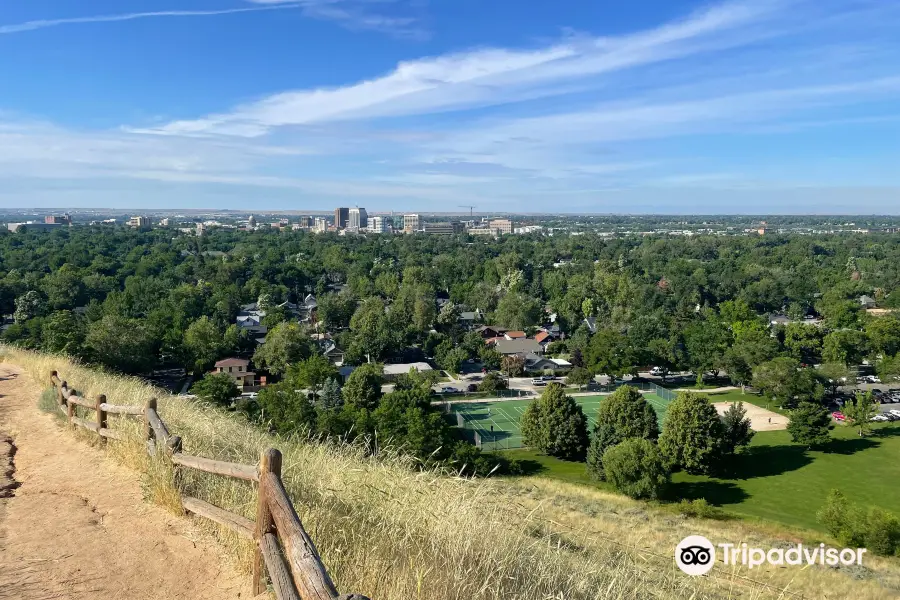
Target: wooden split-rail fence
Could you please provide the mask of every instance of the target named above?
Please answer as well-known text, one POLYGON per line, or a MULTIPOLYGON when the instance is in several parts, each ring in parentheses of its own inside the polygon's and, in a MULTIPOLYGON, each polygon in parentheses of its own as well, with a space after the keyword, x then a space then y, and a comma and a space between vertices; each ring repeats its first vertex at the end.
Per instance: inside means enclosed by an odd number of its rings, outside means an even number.
POLYGON ((256 522, 196 498, 182 496, 182 505, 186 511, 213 521, 254 542, 256 547, 253 565, 253 594, 257 595, 265 591, 265 577, 267 573, 277 600, 369 600, 365 596, 354 594, 339 595, 311 539, 305 530, 284 487, 281 477, 282 455, 277 449, 271 448, 263 451, 258 465, 237 464, 183 453, 180 436, 172 435, 158 412, 156 398, 149 399, 145 406, 124 406, 109 403, 105 395, 99 395, 93 400, 82 397, 53 371, 50 380, 57 393, 58 405, 72 427, 80 427, 98 434, 104 442, 108 439, 121 440, 124 434, 109 427, 108 414, 138 417, 143 420, 148 453, 171 461, 174 465, 257 483, 258 496, 256 522), (80 406, 95 412, 95 421, 76 417, 75 406, 80 406))

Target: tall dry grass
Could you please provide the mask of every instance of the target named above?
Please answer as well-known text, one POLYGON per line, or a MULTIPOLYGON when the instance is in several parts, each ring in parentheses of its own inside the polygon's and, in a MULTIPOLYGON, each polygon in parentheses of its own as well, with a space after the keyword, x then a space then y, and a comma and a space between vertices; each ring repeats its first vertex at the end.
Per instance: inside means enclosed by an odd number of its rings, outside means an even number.
MULTIPOLYGON (((266 447, 278 447, 284 455, 283 478, 299 514, 341 591, 363 593, 376 600, 549 600, 569 600, 673 598, 846 598, 877 599, 898 597, 900 570, 895 560, 870 559, 863 569, 795 568, 741 570, 718 566, 707 577, 691 578, 678 571, 671 556, 675 545, 687 534, 702 534, 715 541, 749 542, 764 547, 786 545, 786 539, 744 523, 689 519, 614 495, 579 486, 537 478, 510 480, 467 480, 411 469, 406 460, 386 450, 372 458, 358 447, 270 435, 230 414, 168 395, 134 378, 112 375, 79 366, 64 358, 0 348, 7 360, 28 370, 37 385, 46 386, 50 370, 57 370, 72 386, 88 395, 104 393, 111 403, 138 405, 153 395, 159 398, 159 411, 173 433, 182 436, 186 453, 253 464, 266 447)), ((128 439, 107 444, 112 456, 144 472, 148 499, 179 511, 178 493, 198 497, 253 519, 256 491, 246 483, 173 467, 147 457, 139 423, 118 420, 110 426, 128 430, 128 439)), ((205 524, 206 530, 220 541, 241 566, 247 567, 251 551, 247 543, 215 525, 205 524)))

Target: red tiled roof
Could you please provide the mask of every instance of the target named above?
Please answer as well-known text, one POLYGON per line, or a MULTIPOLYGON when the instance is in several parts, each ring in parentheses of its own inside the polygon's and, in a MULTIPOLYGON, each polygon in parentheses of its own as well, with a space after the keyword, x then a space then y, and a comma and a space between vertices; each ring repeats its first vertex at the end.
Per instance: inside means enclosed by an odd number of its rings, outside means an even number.
POLYGON ((500 340, 504 340, 507 338, 501 337, 495 337, 491 338, 486 338, 485 340, 485 344, 495 344, 495 343, 500 340))
POLYGON ((508 339, 519 339, 527 337, 526 333, 522 331, 507 331, 505 335, 508 339))
POLYGON ((539 342, 542 342, 547 339, 553 336, 548 332, 542 331, 534 335, 534 339, 539 342))
POLYGON ((249 360, 237 358, 228 358, 216 362, 214 366, 218 368, 219 367, 245 366, 249 365, 249 360))

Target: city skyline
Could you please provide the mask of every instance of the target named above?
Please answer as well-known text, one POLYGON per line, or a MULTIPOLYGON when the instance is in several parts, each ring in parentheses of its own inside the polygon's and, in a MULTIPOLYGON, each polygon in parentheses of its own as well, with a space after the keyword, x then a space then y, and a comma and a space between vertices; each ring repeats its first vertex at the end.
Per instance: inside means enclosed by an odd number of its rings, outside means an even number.
POLYGON ((900 214, 900 175, 893 166, 900 158, 900 5, 872 0, 736 0, 710 3, 692 0, 609 6, 578 0, 546 6, 499 0, 488 7, 470 0, 449 4, 397 0, 373 3, 360 0, 230 0, 144 3, 144 12, 126 12, 113 0, 98 0, 88 9, 65 0, 9 6, 0 25, 0 66, 10 86, 0 103, 0 207, 206 209, 329 210, 337 204, 366 206, 370 212, 463 212, 469 204, 480 214, 798 214, 900 214))

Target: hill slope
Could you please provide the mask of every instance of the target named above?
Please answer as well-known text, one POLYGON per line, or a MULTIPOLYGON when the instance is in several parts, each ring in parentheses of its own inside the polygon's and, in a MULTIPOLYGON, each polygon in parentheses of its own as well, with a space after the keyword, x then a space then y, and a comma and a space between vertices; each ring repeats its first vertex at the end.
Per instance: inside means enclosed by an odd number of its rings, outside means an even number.
MULTIPOLYGON (((540 479, 470 481, 416 471, 388 450, 373 458, 350 446, 274 437, 224 412, 169 396, 133 378, 111 376, 74 365, 65 359, 6 349, 6 360, 24 368, 43 386, 50 371, 57 369, 70 384, 89 395, 103 393, 114 403, 141 404, 150 396, 160 396, 160 411, 173 432, 183 437, 185 452, 239 462, 255 462, 261 450, 272 445, 284 452, 283 479, 339 588, 355 590, 377 600, 450 599, 593 600, 600 598, 893 598, 900 589, 900 568, 894 560, 868 559, 864 568, 774 568, 734 571, 719 566, 704 578, 690 578, 676 569, 672 555, 676 543, 689 534, 705 535, 715 542, 746 542, 760 547, 785 546, 785 540, 746 523, 689 519, 586 487, 540 479)), ((178 486, 188 493, 253 518, 254 494, 243 482, 192 474, 179 477, 178 486)), ((109 453, 135 467, 147 469, 137 425, 128 441, 109 444, 109 453)), ((145 473, 149 495, 164 504, 172 503, 172 473, 151 471, 145 473)), ((214 526, 206 526, 239 560, 246 561, 248 545, 214 526)))

